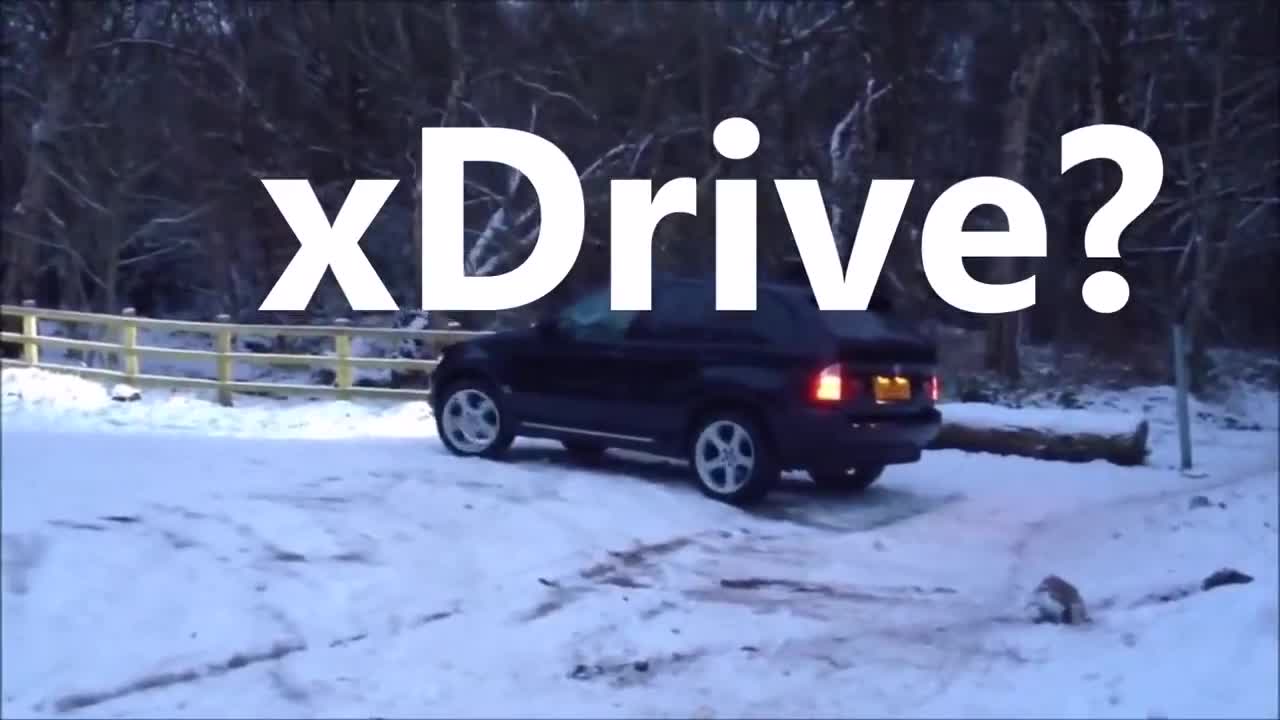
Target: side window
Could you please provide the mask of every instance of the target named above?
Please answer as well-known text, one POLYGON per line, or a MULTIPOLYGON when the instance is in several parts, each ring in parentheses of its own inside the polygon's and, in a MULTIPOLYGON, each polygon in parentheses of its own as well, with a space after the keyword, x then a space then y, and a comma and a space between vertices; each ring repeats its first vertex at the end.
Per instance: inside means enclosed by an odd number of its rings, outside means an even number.
POLYGON ((614 311, 610 309, 610 295, 608 289, 603 289, 590 294, 561 311, 558 318, 558 328, 565 336, 574 340, 588 342, 615 342, 623 339, 636 313, 632 311, 614 311))
POLYGON ((693 341, 705 339, 705 331, 711 319, 714 299, 705 288, 696 285, 655 286, 651 312, 639 313, 632 337, 647 340, 680 341, 693 341))
POLYGON ((753 329, 767 342, 780 344, 791 344, 796 338, 804 322, 792 305, 782 298, 771 292, 762 292, 753 321, 753 329))
POLYGON ((761 290, 758 295, 756 311, 727 311, 717 312, 712 327, 712 339, 716 342, 739 344, 766 344, 785 345, 791 343, 802 321, 786 302, 771 292, 761 290))

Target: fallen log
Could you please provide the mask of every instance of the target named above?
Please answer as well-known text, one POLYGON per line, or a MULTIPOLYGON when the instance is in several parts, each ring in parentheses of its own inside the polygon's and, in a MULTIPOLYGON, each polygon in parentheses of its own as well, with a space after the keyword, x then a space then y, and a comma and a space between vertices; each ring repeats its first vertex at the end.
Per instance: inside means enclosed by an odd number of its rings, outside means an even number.
POLYGON ((1148 421, 1127 415, 1075 410, 1058 410, 1034 408, 1010 408, 982 403, 957 403, 942 406, 943 425, 929 449, 953 449, 1055 461, 1082 462, 1101 460, 1122 466, 1143 465, 1148 457, 1148 421))

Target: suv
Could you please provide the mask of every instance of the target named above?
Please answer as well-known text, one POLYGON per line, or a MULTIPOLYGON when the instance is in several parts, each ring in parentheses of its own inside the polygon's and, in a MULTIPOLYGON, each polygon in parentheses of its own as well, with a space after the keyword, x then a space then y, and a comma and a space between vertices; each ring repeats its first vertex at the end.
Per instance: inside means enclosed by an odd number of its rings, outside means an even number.
POLYGON ((881 311, 820 311, 808 287, 761 283, 756 311, 715 311, 713 281, 654 279, 652 311, 612 311, 608 288, 599 289, 527 329, 507 331, 447 346, 432 377, 432 403, 441 440, 457 456, 499 457, 518 436, 556 439, 580 459, 594 458, 609 448, 625 448, 689 461, 698 486, 708 496, 740 506, 764 498, 784 470, 805 470, 820 486, 845 491, 865 490, 889 464, 916 462, 940 429, 935 346, 909 326, 881 311))

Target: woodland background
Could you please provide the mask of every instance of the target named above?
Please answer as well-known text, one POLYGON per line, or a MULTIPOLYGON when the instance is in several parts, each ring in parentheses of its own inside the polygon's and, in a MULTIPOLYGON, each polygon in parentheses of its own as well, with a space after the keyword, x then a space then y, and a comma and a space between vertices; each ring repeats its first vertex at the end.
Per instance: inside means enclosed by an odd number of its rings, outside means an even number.
MULTIPOLYGON (((796 250, 771 179, 818 178, 837 242, 847 254, 872 178, 917 180, 880 284, 904 314, 975 341, 984 369, 1007 381, 1020 378, 1028 352, 1112 364, 1167 381, 1169 324, 1183 316, 1193 342, 1197 383, 1211 371, 1209 347, 1275 351, 1280 344, 1275 286, 1280 282, 1280 4, 1271 0, 1056 0, 777 2, 487 2, 164 0, 95 2, 14 0, 2 4, 0 189, 3 226, 0 291, 5 303, 32 297, 45 306, 204 319, 225 311, 242 321, 304 321, 306 317, 266 317, 255 310, 299 246, 258 178, 309 177, 332 218, 355 178, 400 178, 402 183, 360 245, 404 309, 418 305, 418 129, 427 125, 493 125, 531 130, 556 143, 580 170, 588 214, 584 250, 569 280, 540 307, 608 277, 608 188, 611 178, 699 178, 699 216, 663 220, 655 239, 656 272, 705 273, 713 263, 714 179, 759 178, 761 274, 781 273, 796 250), (1015 279, 1037 271, 1038 305, 1022 313, 983 319, 951 309, 932 293, 920 267, 919 231, 930 203, 949 185, 975 175, 1000 175, 1026 184, 1045 209, 1050 249, 1047 259, 970 262, 977 277, 1015 279), (1084 228, 1120 185, 1117 166, 1097 160, 1060 174, 1059 139, 1064 132, 1097 122, 1128 124, 1150 134, 1165 155, 1165 182, 1157 202, 1123 233, 1121 261, 1084 258, 1084 228), (1100 269, 1117 269, 1129 280, 1132 300, 1116 315, 1096 315, 1080 299, 1082 279, 1100 269), (712 149, 711 129, 734 114, 761 128, 761 149, 744 161, 725 161, 712 149)), ((468 271, 501 273, 521 263, 536 237, 539 211, 528 182, 500 165, 468 166, 468 271)), ((307 314, 325 318, 351 313, 329 276, 307 314)), ((525 321, 537 306, 503 314, 458 314, 463 325, 480 328, 525 321)), ((1003 229, 1005 217, 984 207, 969 217, 968 229, 1003 229)))

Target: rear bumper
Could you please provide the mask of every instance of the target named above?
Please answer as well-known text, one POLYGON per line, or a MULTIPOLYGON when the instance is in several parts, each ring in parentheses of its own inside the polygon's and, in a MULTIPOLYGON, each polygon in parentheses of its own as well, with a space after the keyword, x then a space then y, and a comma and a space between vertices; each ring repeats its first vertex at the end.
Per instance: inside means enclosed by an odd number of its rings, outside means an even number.
POLYGON ((829 471, 841 471, 857 465, 885 465, 917 462, 923 451, 936 437, 941 427, 941 414, 936 408, 930 407, 913 414, 893 417, 853 417, 841 412, 816 409, 800 411, 786 418, 779 418, 774 433, 783 466, 789 468, 829 471))

